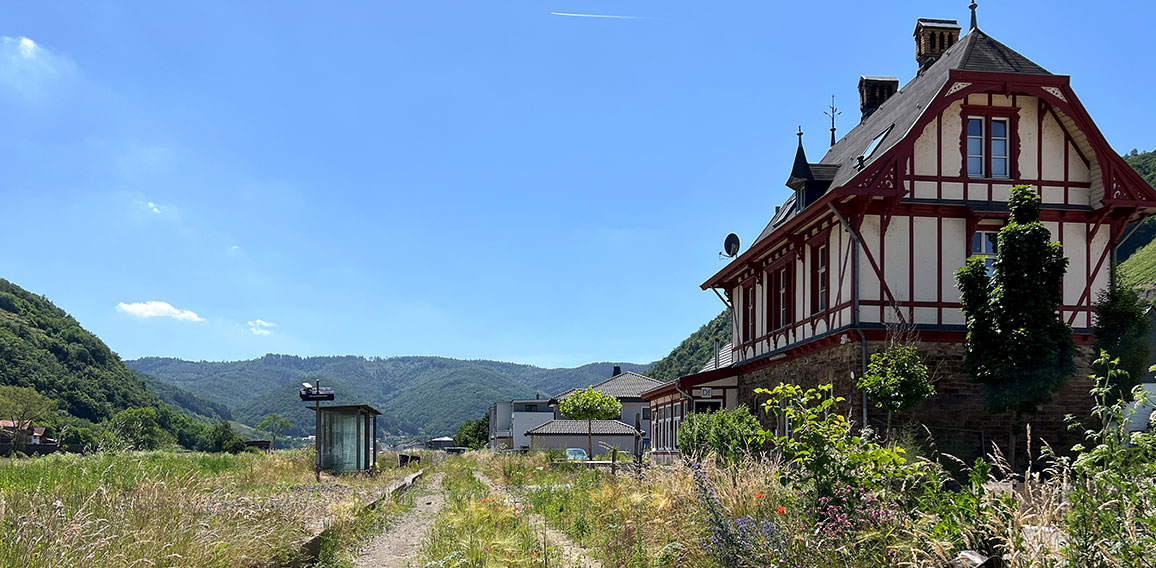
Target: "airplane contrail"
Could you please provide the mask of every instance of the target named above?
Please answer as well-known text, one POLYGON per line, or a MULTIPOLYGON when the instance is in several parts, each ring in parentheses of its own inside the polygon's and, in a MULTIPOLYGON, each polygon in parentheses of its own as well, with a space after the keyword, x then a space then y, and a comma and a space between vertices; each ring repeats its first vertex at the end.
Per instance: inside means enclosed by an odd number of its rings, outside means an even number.
POLYGON ((616 19, 651 19, 647 17, 631 16, 599 14, 567 13, 556 12, 550 12, 551 15, 573 17, 597 18, 616 19))

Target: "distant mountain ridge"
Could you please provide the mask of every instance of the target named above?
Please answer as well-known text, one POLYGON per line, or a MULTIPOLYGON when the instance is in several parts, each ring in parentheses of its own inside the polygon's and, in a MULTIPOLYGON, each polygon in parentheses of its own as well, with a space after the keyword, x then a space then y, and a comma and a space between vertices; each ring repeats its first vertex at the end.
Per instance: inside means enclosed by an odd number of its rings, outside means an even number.
POLYGON ((594 363, 575 368, 546 369, 529 365, 495 361, 410 356, 385 358, 352 356, 303 357, 291 355, 268 354, 257 359, 225 362, 189 361, 173 358, 149 357, 125 362, 132 368, 208 400, 225 405, 235 420, 253 425, 271 413, 279 413, 291 421, 290 436, 312 433, 313 415, 296 395, 301 383, 321 379, 322 385, 334 387, 337 397, 334 404, 370 404, 383 413, 378 420, 379 428, 398 435, 452 435, 460 424, 482 416, 493 402, 538 394, 546 397, 572 388, 589 386, 609 377, 615 364, 625 371, 644 372, 650 365, 627 363, 594 363))

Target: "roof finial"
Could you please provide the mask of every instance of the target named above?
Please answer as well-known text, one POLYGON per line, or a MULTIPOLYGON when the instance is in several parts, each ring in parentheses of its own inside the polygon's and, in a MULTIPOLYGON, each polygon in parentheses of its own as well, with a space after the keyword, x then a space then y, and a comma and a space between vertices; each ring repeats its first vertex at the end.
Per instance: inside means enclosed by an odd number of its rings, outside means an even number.
POLYGON ((803 132, 801 128, 801 125, 799 125, 797 134, 798 138, 798 142, 800 149, 802 146, 802 142, 803 132))
POLYGON ((834 146, 836 142, 836 127, 835 120, 837 116, 841 114, 841 113, 834 104, 834 95, 832 95, 830 109, 829 111, 824 111, 824 114, 831 118, 831 138, 830 142, 831 146, 834 146))
POLYGON ((970 29, 974 30, 978 29, 976 11, 978 6, 975 0, 972 0, 969 6, 971 12, 970 29))

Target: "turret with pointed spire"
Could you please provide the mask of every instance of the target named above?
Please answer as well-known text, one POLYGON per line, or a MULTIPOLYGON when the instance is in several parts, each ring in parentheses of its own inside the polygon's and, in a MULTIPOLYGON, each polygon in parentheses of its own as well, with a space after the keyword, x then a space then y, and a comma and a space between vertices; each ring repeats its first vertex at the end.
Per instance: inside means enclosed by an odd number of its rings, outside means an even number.
POLYGON ((969 8, 971 12, 970 30, 978 30, 976 11, 978 6, 974 0, 970 3, 969 8))

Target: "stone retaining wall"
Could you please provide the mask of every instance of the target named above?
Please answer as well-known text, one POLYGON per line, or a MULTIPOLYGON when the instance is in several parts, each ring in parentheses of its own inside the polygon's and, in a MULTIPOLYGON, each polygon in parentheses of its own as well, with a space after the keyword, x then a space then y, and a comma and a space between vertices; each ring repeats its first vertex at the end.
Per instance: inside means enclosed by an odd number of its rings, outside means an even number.
MULTIPOLYGON (((970 380, 962 370, 964 351, 961 343, 918 343, 920 353, 932 374, 937 394, 904 417, 893 416, 893 426, 909 423, 925 425, 931 432, 938 450, 968 460, 990 452, 994 441, 1006 455, 1009 448, 1009 433, 1013 417, 1011 413, 992 414, 985 411, 983 386, 970 380)), ((852 371, 857 378, 862 372, 862 346, 859 341, 848 343, 779 363, 739 376, 739 400, 754 409, 764 427, 775 428, 774 417, 763 412, 762 404, 768 396, 753 393, 756 388, 772 388, 782 381, 810 388, 822 383, 832 383, 834 395, 847 399, 839 407, 857 425, 862 425, 863 397, 851 378, 852 371)), ((1037 455, 1041 440, 1046 440, 1057 452, 1066 453, 1079 441, 1079 434, 1068 429, 1064 418, 1068 413, 1081 418, 1087 424, 1093 401, 1089 393, 1093 383, 1090 378, 1093 348, 1078 345, 1075 360, 1075 371, 1062 390, 1029 421, 1032 427, 1033 455, 1037 455)), ((887 413, 868 402, 868 422, 874 427, 883 427, 887 413)), ((868 355, 885 349, 885 342, 868 342, 868 355)), ((1021 434, 1017 440, 1018 453, 1024 456, 1026 441, 1021 434)))

